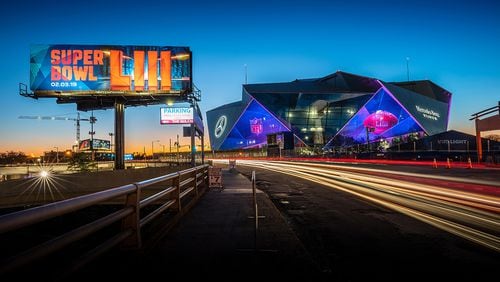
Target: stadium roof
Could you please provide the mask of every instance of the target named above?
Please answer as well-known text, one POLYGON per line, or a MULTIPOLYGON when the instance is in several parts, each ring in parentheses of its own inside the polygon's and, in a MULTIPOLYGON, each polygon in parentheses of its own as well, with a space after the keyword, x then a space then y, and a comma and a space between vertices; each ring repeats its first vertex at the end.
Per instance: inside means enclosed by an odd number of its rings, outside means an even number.
MULTIPOLYGON (((321 78, 303 79, 297 79, 291 82, 273 83, 247 84, 243 86, 247 93, 251 94, 264 93, 291 93, 313 94, 336 93, 375 93, 380 87, 377 79, 368 77, 361 76, 341 71, 338 71, 334 73, 321 78)), ((442 102, 449 103, 451 96, 450 92, 429 80, 417 80, 419 81, 397 82, 382 82, 386 85, 388 84, 408 90, 413 92, 442 102)))
POLYGON ((301 93, 305 94, 312 93, 316 94, 323 93, 344 93, 348 92, 363 93, 373 93, 381 87, 378 83, 376 79, 356 75, 340 71, 338 71, 330 75, 321 78, 309 79, 297 79, 291 82, 279 83, 249 84, 243 85, 243 86, 248 93, 301 93))
POLYGON ((397 82, 392 82, 388 83, 414 92, 442 102, 448 103, 451 97, 451 93, 448 91, 429 80, 417 80, 419 81, 397 82))

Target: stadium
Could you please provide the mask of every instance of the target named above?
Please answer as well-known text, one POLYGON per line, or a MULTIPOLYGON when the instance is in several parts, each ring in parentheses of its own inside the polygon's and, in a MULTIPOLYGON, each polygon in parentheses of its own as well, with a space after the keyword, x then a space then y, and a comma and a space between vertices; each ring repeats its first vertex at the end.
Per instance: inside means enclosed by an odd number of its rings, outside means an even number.
POLYGON ((207 120, 212 150, 221 151, 260 148, 267 146, 271 136, 283 133, 293 133, 293 147, 309 148, 316 151, 372 144, 388 148, 397 144, 447 131, 451 93, 429 80, 398 82, 387 82, 377 79, 338 71, 322 78, 300 79, 283 83, 248 84, 242 85, 242 100, 221 106, 207 112, 207 120))

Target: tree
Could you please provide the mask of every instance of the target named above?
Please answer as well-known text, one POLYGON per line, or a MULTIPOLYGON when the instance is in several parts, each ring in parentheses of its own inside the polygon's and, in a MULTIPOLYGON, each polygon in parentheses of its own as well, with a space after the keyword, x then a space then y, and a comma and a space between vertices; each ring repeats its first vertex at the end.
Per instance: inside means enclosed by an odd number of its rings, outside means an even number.
POLYGON ((7 164, 26 163, 28 159, 28 157, 24 152, 19 152, 10 151, 0 154, 0 163, 3 164, 7 164))

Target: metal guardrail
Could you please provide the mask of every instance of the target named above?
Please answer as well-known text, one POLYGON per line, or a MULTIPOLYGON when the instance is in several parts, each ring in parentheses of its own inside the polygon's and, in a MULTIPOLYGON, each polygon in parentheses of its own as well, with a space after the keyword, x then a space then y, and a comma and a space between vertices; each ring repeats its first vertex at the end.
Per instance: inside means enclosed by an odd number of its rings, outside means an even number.
POLYGON ((124 206, 119 210, 76 228, 57 237, 22 252, 8 259, 0 264, 0 274, 9 272, 62 249, 73 243, 82 239, 120 220, 122 221, 121 230, 106 241, 83 255, 71 269, 76 270, 103 253, 119 244, 129 248, 142 248, 141 229, 169 208, 175 212, 182 211, 181 199, 193 193, 196 200, 200 194, 199 187, 204 183, 208 188, 208 165, 202 165, 196 167, 147 180, 61 201, 0 216, 0 234, 14 231, 47 220, 62 216, 75 211, 102 203, 108 200, 120 197, 125 197, 124 206), (146 198, 141 200, 141 192, 144 188, 169 181, 171 182, 164 189, 146 198), (145 215, 141 217, 141 209, 154 203, 159 203, 159 207, 145 215))

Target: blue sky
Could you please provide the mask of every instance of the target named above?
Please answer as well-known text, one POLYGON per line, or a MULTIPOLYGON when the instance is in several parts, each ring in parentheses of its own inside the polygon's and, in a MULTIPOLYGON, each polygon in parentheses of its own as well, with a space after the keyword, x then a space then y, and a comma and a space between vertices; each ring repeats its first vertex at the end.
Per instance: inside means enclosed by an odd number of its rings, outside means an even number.
MULTIPOLYGON (((472 133, 474 124, 468 120, 470 114, 496 105, 500 98, 500 5, 495 1, 275 1, 91 1, 19 1, 1 4, 0 15, 1 38, 0 53, 4 56, 0 68, 0 92, 4 96, 0 105, 0 151, 17 150, 36 154, 54 147, 69 149, 75 138, 75 125, 69 121, 38 121, 17 119, 21 115, 43 115, 76 117, 76 105, 57 105, 54 99, 31 100, 18 95, 18 82, 29 83, 29 44, 79 44, 189 46, 193 53, 193 68, 194 82, 202 91, 201 107, 203 112, 223 104, 239 100, 247 66, 249 83, 284 82, 300 78, 322 77, 339 70, 389 81, 406 81, 406 57, 409 57, 410 80, 429 79, 453 93, 449 128, 472 133)), ((152 140, 159 140, 168 147, 169 139, 182 132, 180 127, 159 126, 159 106, 126 108, 126 152, 150 150, 152 140)), ((96 138, 109 139, 108 133, 113 131, 113 110, 94 112, 98 120, 95 126, 96 138)), ((88 138, 89 123, 82 123, 82 139, 88 138)), ((91 113, 81 113, 88 117, 91 113)))

